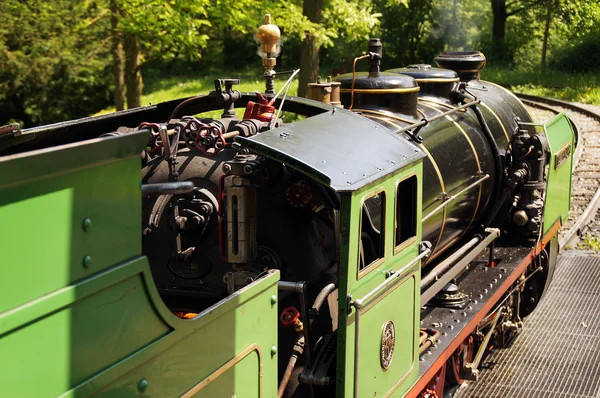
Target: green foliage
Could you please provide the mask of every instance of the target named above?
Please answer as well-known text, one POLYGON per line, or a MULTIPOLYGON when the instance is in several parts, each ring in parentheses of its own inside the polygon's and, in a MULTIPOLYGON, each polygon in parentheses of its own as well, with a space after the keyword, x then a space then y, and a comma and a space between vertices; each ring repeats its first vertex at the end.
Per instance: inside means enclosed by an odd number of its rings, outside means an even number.
POLYGON ((98 33, 105 30, 100 21, 91 17, 100 11, 86 2, 75 2, 68 0, 58 0, 50 2, 15 0, 3 0, 0 4, 0 14, 4 20, 0 27, 0 125, 13 118, 28 126, 43 122, 63 120, 68 118, 86 116, 100 106, 104 106, 110 102, 110 92, 107 82, 109 75, 106 60, 107 55, 106 44, 98 33))
POLYGON ((516 70, 515 68, 509 68, 499 67, 492 65, 487 65, 481 72, 482 79, 488 80, 509 87, 516 92, 549 97, 560 99, 567 101, 571 101, 600 105, 600 75, 594 73, 582 74, 575 74, 551 70, 541 73, 537 70, 527 71, 516 70))
POLYGON ((122 17, 119 22, 122 33, 135 36, 141 43, 145 60, 168 60, 183 56, 190 61, 194 61, 200 58, 200 49, 207 45, 211 25, 208 19, 208 8, 210 4, 210 0, 197 0, 193 1, 179 0, 166 1, 162 0, 121 0, 119 5, 122 13, 122 17))
POLYGON ((583 38, 581 42, 571 46, 564 46, 559 52, 555 54, 551 65, 555 68, 562 71, 574 73, 600 72, 600 33, 595 33, 583 38))
MULTIPOLYGON (((143 55, 142 70, 153 73, 147 87, 152 96, 157 92, 151 83, 162 76, 182 73, 204 75, 218 72, 219 76, 230 75, 227 71, 251 70, 260 82, 261 69, 254 34, 267 12, 272 15, 274 23, 282 28, 282 60, 278 65, 278 71, 298 67, 300 43, 307 34, 314 35, 322 49, 321 62, 324 76, 342 60, 349 71, 354 57, 365 52, 366 39, 381 36, 384 46, 383 68, 396 67, 418 62, 432 63, 438 52, 446 50, 483 50, 490 60, 488 68, 497 64, 493 56, 498 43, 492 41, 492 14, 489 0, 324 0, 321 25, 311 22, 302 15, 303 0, 194 0, 116 0, 122 11, 119 28, 122 33, 136 36, 140 42, 143 55)), ((28 126, 84 116, 107 107, 111 101, 112 79, 111 72, 109 0, 55 0, 51 2, 27 0, 0 0, 0 9, 3 21, 0 27, 0 124, 12 119, 22 121, 28 126)), ((520 11, 507 19, 506 40, 507 68, 483 71, 494 80, 499 80, 520 90, 591 103, 600 103, 597 73, 600 62, 600 3, 596 0, 513 0, 509 10, 520 11), (588 72, 582 78, 552 71, 539 74, 547 7, 552 6, 548 53, 549 67, 569 72, 588 72)), ((187 87, 189 81, 176 82, 171 79, 166 82, 176 86, 164 95, 179 96, 179 82, 187 87)), ((157 100, 145 96, 145 102, 157 100)))
POLYGON ((586 234, 585 238, 584 236, 584 241, 577 244, 577 248, 584 250, 591 250, 595 252, 600 252, 600 237, 591 235, 590 234, 586 234))

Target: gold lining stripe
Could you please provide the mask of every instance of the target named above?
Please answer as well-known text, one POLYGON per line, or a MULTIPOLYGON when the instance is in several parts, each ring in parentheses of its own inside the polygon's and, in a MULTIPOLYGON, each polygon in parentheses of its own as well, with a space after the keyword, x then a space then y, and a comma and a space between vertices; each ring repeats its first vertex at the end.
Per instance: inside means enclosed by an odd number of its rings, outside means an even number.
MULTIPOLYGON (((450 119, 462 133, 467 140, 473 152, 476 162, 478 170, 481 176, 481 167, 480 162, 477 151, 474 146, 472 141, 465 131, 455 120, 451 118, 447 115, 446 117, 449 121, 450 119)), ((477 203, 473 215, 467 228, 463 230, 462 236, 469 229, 473 222, 478 212, 480 204, 482 194, 483 186, 483 181, 479 186, 479 191, 477 203)))
MULTIPOLYGON (((419 143, 415 143, 425 152, 427 156, 430 160, 438 177, 443 192, 446 192, 445 184, 440 170, 435 160, 427 149, 423 144, 419 143)), ((440 233, 434 249, 439 243, 444 230, 446 218, 446 208, 444 207, 442 214, 442 224, 440 229, 440 233)), ((392 121, 384 120, 386 122, 399 129, 401 127, 392 121)))
POLYGON ((227 362, 189 390, 182 395, 181 398, 188 398, 193 396, 228 370, 245 358, 251 353, 255 351, 257 352, 259 359, 259 396, 263 397, 262 382, 263 378, 262 373, 262 358, 260 348, 255 342, 227 362))
MULTIPOLYGON (((427 98, 419 98, 419 103, 423 102, 430 103, 445 107, 451 109, 455 109, 455 107, 449 104, 444 103, 440 102, 427 98)), ((436 109, 436 110, 438 109, 434 108, 432 109, 436 109)))
POLYGON ((427 78, 415 79, 416 82, 421 83, 443 83, 458 82, 461 80, 457 77, 455 78, 427 78))
POLYGON ((453 245, 461 239, 459 238, 463 235, 459 235, 459 236, 455 238, 450 241, 438 251, 431 256, 429 260, 430 261, 434 260, 436 258, 441 254, 449 247, 453 245))
POLYGON ((367 109, 357 109, 355 108, 351 111, 357 112, 374 114, 386 117, 400 121, 405 123, 412 124, 410 125, 417 123, 417 121, 413 120, 405 119, 397 116, 393 114, 390 114, 385 112, 367 109))
MULTIPOLYGON (((466 139, 473 152, 478 170, 481 175, 481 167, 479 158, 476 150, 472 141, 463 128, 459 125, 457 121, 453 119, 448 115, 446 115, 445 118, 450 121, 456 126, 466 139)), ((474 213, 467 228, 463 230, 460 236, 464 234, 472 224, 478 211, 480 204, 481 197, 483 188, 481 183, 479 189, 478 198, 474 213)), ((422 104, 440 113, 444 113, 440 110, 435 107, 428 104, 422 104)), ((446 213, 444 213, 444 217, 446 217, 446 213)), ((442 253, 441 249, 438 253, 442 253)))
POLYGON ((340 89, 341 93, 351 93, 353 90, 355 94, 390 94, 405 93, 409 93, 418 92, 420 89, 420 87, 415 87, 411 88, 406 88, 384 89, 340 89))
POLYGON ((498 116, 488 105, 483 102, 480 102, 481 106, 482 105, 488 109, 492 115, 496 118, 501 126, 502 129, 508 142, 510 142, 510 138, 504 125, 502 122, 502 121, 498 116))
MULTIPOLYGON (((464 129, 459 125, 457 121, 453 119, 448 115, 446 115, 445 118, 453 123, 461 132, 466 139, 473 152, 476 161, 477 169, 481 175, 481 169, 480 160, 477 152, 472 141, 464 129)), ((474 220, 479 208, 482 192, 482 183, 479 188, 478 200, 476 206, 475 211, 471 220, 468 226, 464 231, 465 231, 470 227, 474 220)), ((429 106, 433 109, 441 113, 443 112, 435 107, 429 106)), ((423 105, 428 106, 427 103, 423 105)))

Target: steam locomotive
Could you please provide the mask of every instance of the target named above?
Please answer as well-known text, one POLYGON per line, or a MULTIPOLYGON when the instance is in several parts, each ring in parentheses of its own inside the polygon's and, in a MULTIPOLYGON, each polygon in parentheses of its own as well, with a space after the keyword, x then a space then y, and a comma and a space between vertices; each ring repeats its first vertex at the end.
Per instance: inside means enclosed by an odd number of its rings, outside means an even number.
POLYGON ((2 221, 0 297, 0 393, 4 396, 41 396, 364 397, 381 396, 442 397, 447 387, 477 378, 477 369, 490 344, 502 346, 520 330, 523 318, 534 309, 551 280, 558 252, 558 229, 569 214, 574 131, 565 115, 536 126, 519 100, 507 90, 478 78, 486 60, 481 52, 443 53, 435 59, 438 67, 423 64, 381 71, 382 43, 371 38, 367 53, 354 60, 370 63, 368 72, 354 72, 309 85, 310 99, 287 96, 286 88, 274 91, 275 61, 279 29, 267 18, 257 35, 262 45, 265 93, 241 93, 235 90, 238 79, 218 79, 210 94, 26 130, 11 125, 0 128, 0 217, 2 221), (221 118, 201 116, 217 109, 221 118))

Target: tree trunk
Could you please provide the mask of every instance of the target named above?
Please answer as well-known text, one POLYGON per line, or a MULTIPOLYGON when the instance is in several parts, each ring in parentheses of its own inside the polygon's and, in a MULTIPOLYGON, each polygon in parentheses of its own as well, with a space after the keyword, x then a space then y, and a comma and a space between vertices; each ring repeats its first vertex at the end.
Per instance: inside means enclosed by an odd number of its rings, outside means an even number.
MULTIPOLYGON (((306 34, 301 44, 300 65, 299 80, 298 95, 301 97, 307 97, 307 83, 315 82, 319 72, 319 52, 320 46, 313 35, 306 34)), ((303 5, 303 15, 307 17, 311 22, 320 23, 323 5, 323 0, 304 0, 303 5)))
POLYGON ((509 15, 506 6, 506 0, 491 0, 493 15, 492 40, 491 58, 500 61, 509 61, 508 49, 505 42, 506 21, 509 15))
POLYGON ((127 102, 128 108, 141 107, 141 98, 143 87, 143 83, 140 68, 140 50, 138 40, 133 36, 129 35, 125 35, 124 40, 125 62, 125 82, 127 90, 127 102))
POLYGON ((548 0, 547 8, 546 21, 543 42, 542 52, 541 65, 542 71, 545 71, 546 67, 547 48, 549 36, 549 32, 551 20, 551 17, 553 2, 552 0, 548 0))
POLYGON ((123 52, 121 40, 121 36, 118 29, 119 16, 119 8, 116 0, 110 0, 111 22, 112 49, 113 63, 113 75, 115 87, 114 97, 114 101, 117 112, 125 109, 125 92, 124 77, 123 56, 123 52))
POLYGON ((505 38, 505 34, 506 22, 508 16, 506 6, 506 0, 491 0, 492 9, 493 13, 493 26, 492 37, 494 42, 504 42, 505 38))

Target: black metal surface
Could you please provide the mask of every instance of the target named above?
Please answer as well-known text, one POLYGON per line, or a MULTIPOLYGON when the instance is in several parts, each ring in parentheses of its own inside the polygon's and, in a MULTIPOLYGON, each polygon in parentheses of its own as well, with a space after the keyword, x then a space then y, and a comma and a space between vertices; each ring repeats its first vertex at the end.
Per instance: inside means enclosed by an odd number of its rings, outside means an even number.
POLYGON ((476 51, 466 51, 464 52, 459 51, 455 52, 441 52, 434 60, 439 67, 455 70, 458 74, 461 80, 467 81, 479 78, 479 71, 486 65, 486 59, 483 53, 476 51))
POLYGON ((294 168, 301 171, 339 191, 354 191, 384 176, 410 164, 425 156, 424 152, 405 137, 396 134, 379 124, 359 115, 342 109, 328 112, 248 138, 236 137, 236 141, 253 152, 281 161, 294 168))
MULTIPOLYGON (((94 116, 47 125, 23 130, 21 136, 7 140, 0 149, 7 148, 6 153, 0 153, 2 155, 54 146, 96 138, 103 134, 116 131, 121 126, 136 128, 143 122, 151 122, 162 123, 167 122, 175 109, 181 106, 178 110, 178 116, 195 115, 203 112, 222 109, 222 104, 217 103, 214 97, 205 95, 167 101, 154 105, 145 106, 98 116, 94 116)), ((303 98, 288 96, 282 110, 309 116, 332 110, 334 106, 303 98)), ((258 97, 253 93, 241 93, 241 97, 235 104, 236 108, 245 107, 249 101, 257 101, 258 97)), ((274 106, 278 109, 281 98, 275 101, 274 106)))
POLYGON ((418 96, 433 96, 438 97, 450 102, 451 93, 458 80, 458 76, 456 72, 452 70, 439 68, 434 68, 427 64, 417 64, 402 68, 396 68, 388 70, 385 72, 403 74, 413 77, 417 82, 420 88, 418 96))
MULTIPOLYGON (((505 259, 493 268, 486 266, 484 262, 473 262, 461 277, 457 281, 458 288, 470 297, 465 308, 460 310, 444 308, 425 307, 421 312, 421 322, 420 327, 438 330, 441 334, 437 344, 429 349, 420 356, 419 369, 419 378, 424 375, 458 337, 462 332, 469 333, 473 330, 465 330, 474 319, 486 305, 490 305, 489 301, 500 289, 504 282, 511 277, 515 280, 518 275, 513 274, 530 249, 526 248, 496 248, 495 257, 505 259)), ((477 325, 470 325, 469 329, 477 325)), ((482 258, 486 258, 484 254, 482 258)))
MULTIPOLYGON (((475 227, 487 208, 495 178, 494 170, 495 164, 491 147, 483 132, 472 110, 452 113, 448 116, 430 123, 418 132, 423 139, 422 145, 429 153, 423 164, 423 217, 427 216, 440 205, 445 194, 454 195, 481 177, 478 170, 483 175, 488 174, 492 177, 484 181, 481 185, 464 193, 442 210, 429 217, 423 224, 423 239, 431 242, 433 246, 432 260, 446 247, 457 240, 459 236, 471 227, 475 227)), ((448 106, 422 101, 419 105, 420 112, 427 118, 431 118, 449 110, 448 106)), ((393 130, 406 126, 407 124, 384 113, 364 113, 393 130)))
POLYGON ((404 74, 411 76, 420 83, 420 80, 425 79, 433 79, 454 80, 458 78, 458 74, 454 70, 439 68, 435 68, 428 64, 416 64, 412 65, 409 65, 406 67, 390 69, 384 72, 404 74))
MULTIPOLYGON (((418 86, 415 80, 411 76, 383 72, 375 77, 370 77, 367 72, 359 72, 355 74, 354 83, 354 90, 369 89, 390 89, 417 88, 418 86)), ((351 89, 353 77, 351 73, 347 73, 336 77, 335 81, 340 82, 342 89, 351 89)))
POLYGON ((600 369, 600 313, 597 309, 597 304, 600 297, 600 258, 569 254, 561 257, 552 283, 546 295, 532 314, 526 319, 524 328, 511 347, 493 352, 481 366, 479 380, 461 388, 453 397, 459 398, 532 397, 556 398, 572 398, 600 397, 600 379, 597 374, 600 369))

